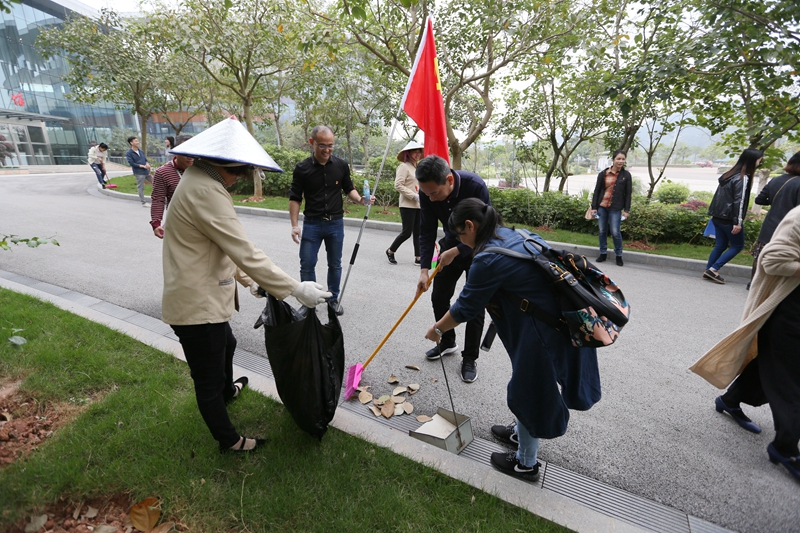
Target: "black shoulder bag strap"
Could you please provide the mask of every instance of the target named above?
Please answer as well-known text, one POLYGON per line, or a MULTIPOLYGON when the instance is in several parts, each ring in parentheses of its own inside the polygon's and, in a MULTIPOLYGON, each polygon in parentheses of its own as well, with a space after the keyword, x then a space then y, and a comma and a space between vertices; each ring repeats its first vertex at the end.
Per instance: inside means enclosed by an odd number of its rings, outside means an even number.
MULTIPOLYGON (((529 300, 520 297, 512 292, 503 290, 503 294, 513 301, 518 306, 519 310, 530 315, 546 324, 556 330, 569 336, 570 334, 566 321, 561 317, 557 317, 531 304, 529 300)), ((536 261, 530 252, 526 253, 519 252, 501 247, 487 247, 482 251, 492 253, 496 253, 528 261, 536 261)), ((526 241, 532 243, 541 249, 541 245, 526 235, 520 230, 517 230, 526 241)))

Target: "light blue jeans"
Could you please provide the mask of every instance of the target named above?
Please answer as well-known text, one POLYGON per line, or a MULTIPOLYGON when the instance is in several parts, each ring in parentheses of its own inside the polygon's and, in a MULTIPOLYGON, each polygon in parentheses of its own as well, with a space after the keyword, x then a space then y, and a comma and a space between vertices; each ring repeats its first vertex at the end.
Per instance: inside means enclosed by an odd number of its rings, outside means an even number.
POLYGON ((301 281, 316 281, 315 270, 321 245, 324 241, 326 249, 328 269, 327 278, 327 290, 332 293, 332 301, 338 301, 342 270, 341 261, 344 237, 343 218, 333 220, 304 220, 299 254, 300 258, 300 271, 301 281))
POLYGON ((532 467, 537 464, 538 451, 540 442, 540 439, 532 436, 523 425, 518 422, 515 427, 515 432, 518 436, 519 444, 516 458, 522 466, 532 467))
POLYGON ((618 210, 611 210, 599 206, 597 210, 599 218, 599 246, 601 254, 607 254, 607 238, 609 227, 614 245, 614 252, 617 257, 621 257, 623 252, 623 242, 620 229, 621 217, 622 211, 618 210))

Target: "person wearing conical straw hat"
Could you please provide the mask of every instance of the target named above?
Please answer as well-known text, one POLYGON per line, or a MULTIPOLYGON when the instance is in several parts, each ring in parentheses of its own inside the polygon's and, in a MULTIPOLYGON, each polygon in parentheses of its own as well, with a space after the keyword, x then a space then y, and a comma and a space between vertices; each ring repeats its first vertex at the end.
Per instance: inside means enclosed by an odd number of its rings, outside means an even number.
POLYGON ((401 245, 413 235, 413 244, 416 266, 420 263, 419 239, 420 221, 419 187, 415 174, 417 163, 424 157, 424 146, 411 139, 396 156, 400 164, 397 168, 395 182, 395 188, 400 194, 399 204, 402 224, 401 232, 385 252, 390 264, 396 265, 395 253, 401 245))
POLYGON ((257 296, 259 286, 280 300, 292 295, 307 308, 324 302, 332 295, 314 282, 298 282, 278 267, 248 239, 234 209, 232 199, 226 188, 258 168, 281 172, 280 168, 237 119, 231 118, 222 121, 173 149, 173 155, 194 157, 194 164, 185 170, 170 202, 169 225, 163 240, 163 264, 164 286, 162 304, 162 320, 171 326, 180 341, 193 379, 199 411, 222 452, 244 452, 262 446, 266 440, 243 437, 237 432, 228 415, 226 404, 238 397, 249 381, 247 377, 233 378, 233 355, 237 344, 228 321, 239 308, 236 280, 257 296))

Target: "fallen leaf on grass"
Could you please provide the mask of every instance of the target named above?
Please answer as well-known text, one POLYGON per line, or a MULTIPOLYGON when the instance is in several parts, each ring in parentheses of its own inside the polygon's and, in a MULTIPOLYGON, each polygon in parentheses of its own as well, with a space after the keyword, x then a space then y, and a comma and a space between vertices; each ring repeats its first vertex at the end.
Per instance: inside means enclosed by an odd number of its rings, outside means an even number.
POLYGON ((73 513, 73 519, 77 520, 80 515, 80 511, 81 511, 83 505, 83 501, 80 501, 82 502, 78 505, 73 513))
POLYGON ((411 403, 407 402, 406 402, 402 404, 402 406, 406 414, 410 414, 414 411, 414 407, 411 403))
POLYGON ((158 499, 154 497, 150 497, 134 505, 129 512, 133 526, 137 529, 146 533, 150 533, 160 518, 160 510, 158 507, 158 499))
POLYGON ((426 415, 418 415, 416 418, 418 422, 425 423, 430 421, 433 420, 432 418, 426 415))
POLYGON ((93 518, 97 516, 99 510, 90 506, 88 506, 88 511, 84 514, 84 518, 93 518))
POLYGON ((394 404, 398 405, 404 403, 406 400, 407 399, 403 396, 392 396, 392 398, 391 399, 394 404))
POLYGON ((166 533, 170 531, 174 528, 174 522, 165 522, 160 525, 152 530, 151 531, 150 533, 166 533))
POLYGON ((401 386, 397 386, 399 387, 395 387, 392 393, 393 396, 396 396, 405 392, 407 392, 407 387, 401 386))
POLYGON ((394 415, 397 416, 404 414, 405 411, 404 410, 402 405, 396 404, 394 408, 394 415))
POLYGON ((388 382, 390 384, 394 384, 399 383, 399 381, 397 377, 393 374, 389 377, 388 382))
POLYGON ((421 369, 418 366, 414 365, 406 365, 405 368, 418 371, 421 369))
POLYGON ((34 533, 40 529, 43 528, 49 517, 45 514, 44 515, 36 516, 30 515, 30 523, 26 525, 24 529, 25 533, 34 533))
POLYGON ((378 408, 373 405, 367 407, 369 407, 369 408, 376 417, 377 417, 381 416, 381 412, 378 408))
POLYGON ((395 411, 395 406, 392 402, 388 401, 381 406, 381 414, 387 419, 394 415, 395 411))
POLYGON ((361 391, 358 396, 359 401, 363 404, 369 403, 373 399, 373 395, 370 393, 366 391, 361 391))

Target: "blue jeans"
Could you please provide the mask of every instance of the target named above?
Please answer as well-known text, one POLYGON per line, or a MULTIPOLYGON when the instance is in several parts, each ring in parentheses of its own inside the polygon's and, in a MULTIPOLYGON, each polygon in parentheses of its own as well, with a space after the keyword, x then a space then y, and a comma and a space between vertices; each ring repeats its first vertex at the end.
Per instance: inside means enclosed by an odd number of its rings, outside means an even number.
POLYGON ((304 220, 299 254, 300 258, 300 271, 301 281, 316 281, 315 269, 317 264, 319 249, 324 240, 327 255, 328 272, 327 277, 327 288, 332 294, 332 300, 337 301, 340 291, 340 283, 342 271, 341 261, 344 236, 343 219, 325 221, 321 220, 304 220))
POLYGON ((741 252, 744 247, 744 241, 745 238, 743 226, 739 233, 735 234, 732 233, 733 225, 720 224, 712 219, 716 232, 716 242, 707 263, 707 269, 718 270, 741 252))
POLYGON ((90 166, 95 173, 99 183, 103 186, 105 186, 105 182, 103 177, 105 172, 99 164, 94 163, 90 165, 90 166))
POLYGON ((521 465, 529 467, 535 466, 537 463, 538 451, 540 439, 532 436, 523 425, 517 422, 515 429, 519 442, 517 454, 517 459, 521 465))
POLYGON ((614 252, 617 257, 622 256, 623 242, 620 229, 621 217, 622 210, 611 210, 599 206, 597 210, 599 218, 599 245, 601 254, 607 254, 607 238, 609 226, 614 246, 614 252))

